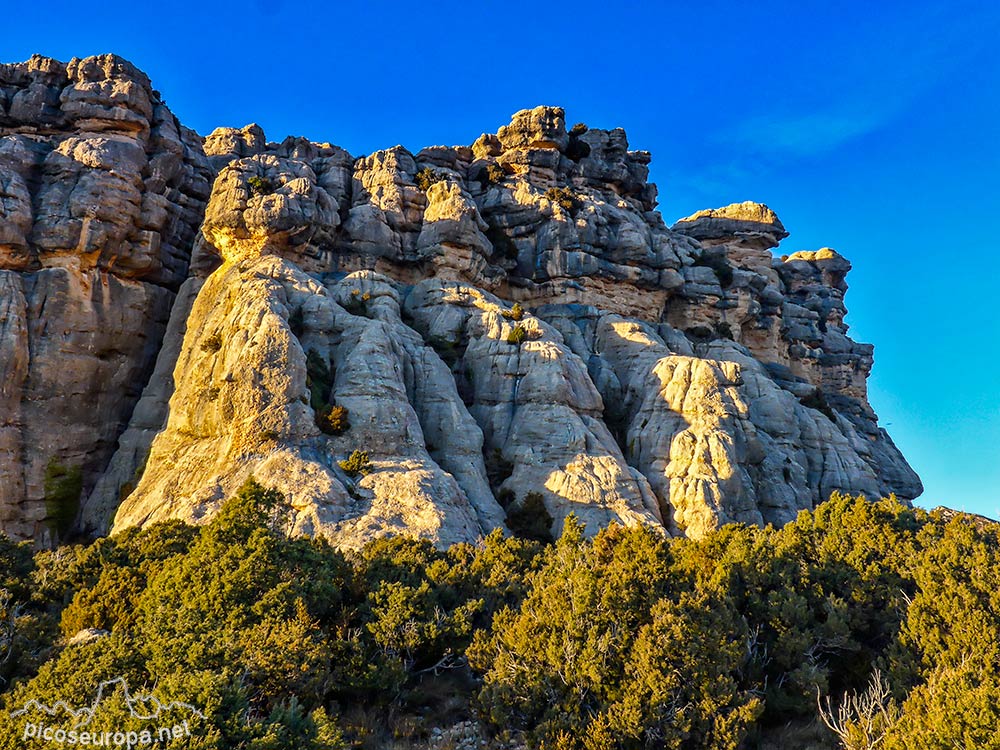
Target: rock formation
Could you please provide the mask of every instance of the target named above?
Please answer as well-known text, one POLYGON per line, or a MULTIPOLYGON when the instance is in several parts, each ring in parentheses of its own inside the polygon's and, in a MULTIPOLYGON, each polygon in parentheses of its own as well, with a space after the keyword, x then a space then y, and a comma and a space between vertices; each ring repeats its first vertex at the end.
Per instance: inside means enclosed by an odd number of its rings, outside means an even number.
POLYGON ((630 151, 624 131, 566 127, 562 109, 538 106, 469 146, 427 148, 414 155, 399 146, 356 159, 336 146, 292 138, 271 144, 258 126, 218 129, 203 140, 178 125, 139 71, 111 56, 62 64, 41 58, 0 69, 0 306, 0 365, 5 371, 0 411, 0 522, 9 533, 47 541, 70 527, 91 534, 169 518, 202 521, 250 475, 285 492, 293 508, 293 532, 324 535, 348 548, 384 534, 411 533, 445 544, 473 540, 496 527, 545 534, 572 511, 594 531, 606 523, 648 524, 695 536, 728 521, 784 523, 837 490, 916 497, 921 484, 877 421, 865 395, 873 348, 850 340, 844 323, 847 261, 831 249, 773 257, 787 231, 768 207, 749 202, 697 213, 668 228, 658 212, 646 152, 630 151), (61 507, 68 486, 85 500, 78 515, 61 507))
POLYGON ((74 523, 82 491, 94 484, 106 467, 157 355, 175 294, 187 275, 189 258, 213 179, 198 136, 180 125, 141 72, 122 59, 108 55, 63 63, 37 56, 22 64, 0 65, 0 310, 0 528, 17 537, 32 537, 46 544, 74 523))

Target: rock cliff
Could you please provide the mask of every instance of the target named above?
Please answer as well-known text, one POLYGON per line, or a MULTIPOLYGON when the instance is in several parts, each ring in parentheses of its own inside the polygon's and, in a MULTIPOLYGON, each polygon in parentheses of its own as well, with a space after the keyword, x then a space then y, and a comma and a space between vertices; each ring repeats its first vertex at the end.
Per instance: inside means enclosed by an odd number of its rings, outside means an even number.
POLYGON ((336 146, 292 138, 269 143, 258 126, 219 129, 203 139, 179 126, 139 70, 109 55, 63 64, 42 58, 0 68, 0 366, 5 370, 0 401, 0 523, 9 533, 49 541, 73 528, 93 535, 168 518, 201 521, 250 475, 285 492, 295 509, 294 530, 355 547, 380 534, 409 533, 446 543, 474 539, 496 527, 543 536, 572 511, 594 530, 608 523, 651 524, 695 536, 728 521, 782 524, 836 490, 917 497, 921 484, 877 421, 865 395, 874 348, 851 341, 844 325, 847 260, 829 248, 775 257, 772 251, 788 234, 772 210, 752 202, 704 211, 666 226, 648 178, 649 153, 629 150, 625 131, 567 126, 561 108, 541 107, 516 113, 509 124, 467 146, 427 148, 414 154, 399 146, 356 158, 336 146))
POLYGON ((188 273, 188 262, 211 187, 212 172, 197 135, 178 124, 144 74, 122 59, 108 55, 63 63, 37 56, 22 64, 0 65, 0 445, 0 528, 17 537, 32 537, 45 544, 68 531, 76 519, 81 493, 101 476, 128 421, 159 349, 176 292, 188 273))

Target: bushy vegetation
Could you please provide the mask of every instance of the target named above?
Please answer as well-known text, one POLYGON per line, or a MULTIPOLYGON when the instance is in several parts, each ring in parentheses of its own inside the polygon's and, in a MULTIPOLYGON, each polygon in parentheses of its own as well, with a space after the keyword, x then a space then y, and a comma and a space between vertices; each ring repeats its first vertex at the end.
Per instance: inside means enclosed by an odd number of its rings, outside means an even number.
POLYGON ((341 469, 347 474, 352 477, 360 475, 364 476, 370 473, 373 467, 367 451, 354 450, 347 459, 342 460, 338 462, 341 469))
POLYGON ((362 293, 359 289, 353 289, 350 295, 344 304, 345 309, 353 315, 369 317, 368 303, 372 300, 371 294, 367 292, 362 293))
POLYGON ((331 404, 330 398, 335 378, 334 373, 327 359, 321 355, 314 349, 310 349, 307 353, 306 363, 307 385, 310 391, 310 405, 314 411, 316 426, 325 434, 338 435, 347 431, 350 427, 348 408, 341 405, 331 404))
POLYGON ((583 203, 579 196, 570 187, 553 187, 545 191, 544 197, 553 203, 558 205, 565 211, 574 214, 582 207, 583 203))
MULTIPOLYGON (((548 544, 494 533, 476 545, 458 544, 444 551, 415 538, 380 539, 355 552, 338 551, 322 540, 288 537, 289 510, 280 494, 251 481, 204 527, 168 522, 79 546, 36 552, 0 537, 0 749, 25 746, 11 712, 31 699, 86 706, 100 681, 124 676, 130 687, 203 709, 185 748, 327 749, 389 747, 391 741, 428 739, 429 728, 475 716, 498 737, 517 737, 530 747, 568 750, 661 748, 696 749, 773 747, 768 738, 802 724, 817 728, 819 705, 838 733, 827 732, 824 746, 897 750, 996 747, 1000 702, 1000 525, 914 509, 890 499, 875 502, 840 495, 781 529, 728 526, 697 541, 667 538, 653 529, 610 527, 591 538, 571 515, 558 539, 548 544), (73 645, 68 640, 89 627, 98 634, 73 645)), ((101 727, 134 722, 121 700, 102 708, 101 727)), ((542 496, 532 492, 508 512, 538 511, 542 496)))
POLYGON ((275 187, 272 181, 267 178, 255 175, 250 177, 247 182, 252 194, 257 196, 266 195, 274 192, 275 187))
POLYGON ((434 184, 446 180, 446 175, 429 167, 424 167, 417 172, 415 176, 415 180, 418 187, 425 192, 434 184))
POLYGON ((515 302, 513 306, 508 310, 503 310, 501 314, 505 318, 519 321, 523 319, 524 315, 524 310, 520 303, 515 302))
POLYGON ((521 325, 515 325, 508 333, 506 339, 507 343, 519 346, 527 339, 527 330, 521 325))
POLYGON ((501 165, 495 163, 491 163, 481 169, 478 175, 478 181, 485 185, 501 183, 506 178, 507 174, 501 165))
POLYGON ((350 428, 349 415, 349 410, 345 407, 341 405, 326 405, 316 412, 316 423, 320 430, 326 434, 337 435, 342 434, 350 428))

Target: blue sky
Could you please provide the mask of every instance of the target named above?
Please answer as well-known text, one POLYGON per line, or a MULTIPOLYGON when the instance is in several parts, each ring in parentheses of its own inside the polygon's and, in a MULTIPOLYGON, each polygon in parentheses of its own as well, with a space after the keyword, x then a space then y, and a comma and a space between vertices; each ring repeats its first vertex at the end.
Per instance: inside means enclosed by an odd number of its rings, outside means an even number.
POLYGON ((799 2, 574 3, 310 3, 266 2, 91 5, 13 0, 5 14, 18 28, 0 39, 0 61, 17 61, 36 51, 62 59, 109 51, 124 55, 146 71, 180 120, 204 134, 217 126, 259 122, 274 141, 289 133, 339 144, 356 155, 393 145, 465 144, 507 122, 513 111, 543 103, 564 106, 569 121, 627 129, 632 147, 653 152, 651 170, 668 224, 699 209, 751 199, 770 204, 791 232, 780 252, 833 246, 854 262, 847 302, 854 337, 877 345, 870 397, 881 419, 926 484, 921 506, 947 505, 1000 518, 1000 327, 998 323, 1000 178, 1000 4, 993 2, 799 2))

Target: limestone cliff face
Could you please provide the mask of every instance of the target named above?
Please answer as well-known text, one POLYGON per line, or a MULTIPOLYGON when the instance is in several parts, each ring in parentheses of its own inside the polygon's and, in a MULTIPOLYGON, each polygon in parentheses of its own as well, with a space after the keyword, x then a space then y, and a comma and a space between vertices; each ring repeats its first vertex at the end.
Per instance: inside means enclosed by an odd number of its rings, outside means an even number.
POLYGON ((379 534, 409 533, 446 543, 474 539, 496 527, 558 527, 570 511, 595 530, 606 523, 649 524, 694 536, 727 521, 783 523, 836 490, 916 497, 921 485, 878 422, 865 397, 873 347, 851 341, 844 323, 847 261, 830 249, 773 256, 787 232, 770 208, 751 202, 700 212, 668 228, 656 210, 656 188, 647 182, 649 154, 630 150, 623 130, 567 129, 562 109, 545 107, 518 112, 510 124, 466 147, 431 147, 414 155, 400 146, 356 159, 336 146, 292 138, 269 144, 260 128, 219 129, 203 140, 177 126, 139 72, 114 57, 61 65, 40 59, 2 70, 4 127, 2 143, 32 140, 77 163, 74 184, 131 174, 129 187, 103 186, 88 225, 70 198, 44 201, 45 171, 23 174, 1 160, 3 271, 0 367, 5 368, 2 472, 21 478, 3 485, 4 528, 24 537, 44 533, 55 510, 44 502, 48 460, 86 467, 79 528, 92 534, 168 518, 202 521, 249 475, 284 491, 293 504, 295 529, 354 547, 379 534), (76 344, 101 282, 100 333, 127 366, 83 369, 87 386, 65 382, 66 374, 100 359, 91 340, 76 344), (88 89, 105 97, 103 117, 78 114, 75 77, 105 75, 88 89), (96 151, 130 148, 128 166, 102 170, 96 151), (65 408, 86 392, 85 411, 36 410, 41 389, 65 408), (53 273, 76 285, 58 296, 36 280, 53 273), (340 466, 355 451, 367 451, 370 464, 359 474, 340 466), (166 152, 174 156, 169 180, 157 166, 166 152), (160 298, 123 299, 119 287, 160 298), (46 109, 58 84, 61 115, 46 109), (42 101, 29 118, 15 102, 42 101), (57 443, 36 442, 54 423, 57 443), (153 137, 169 121, 177 138, 153 137))
POLYGON ((32 537, 46 544, 72 525, 81 498, 92 488, 106 466, 157 355, 176 291, 187 275, 189 258, 213 178, 198 136, 180 126, 142 73, 121 58, 108 55, 63 63, 37 56, 25 63, 0 66, 0 384, 0 528, 18 537, 32 537))

